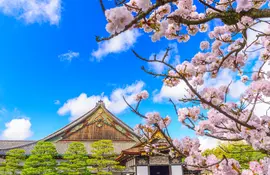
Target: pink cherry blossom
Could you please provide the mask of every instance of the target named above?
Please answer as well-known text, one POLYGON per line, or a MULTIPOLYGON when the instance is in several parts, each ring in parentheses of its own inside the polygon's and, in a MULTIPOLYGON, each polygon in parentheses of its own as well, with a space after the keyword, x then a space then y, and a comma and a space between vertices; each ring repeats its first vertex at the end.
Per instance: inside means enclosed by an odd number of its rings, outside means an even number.
POLYGON ((250 170, 243 170, 242 174, 240 175, 254 175, 254 173, 250 170))
POLYGON ((106 10, 105 15, 107 19, 109 22, 106 26, 106 30, 110 33, 114 34, 115 33, 121 32, 125 27, 128 24, 134 19, 133 15, 131 13, 126 7, 122 6, 121 7, 111 8, 113 9, 106 10))
POLYGON ((241 81, 244 83, 246 83, 248 80, 249 79, 248 76, 244 75, 241 77, 241 81))
POLYGON ((209 44, 210 45, 208 41, 202 41, 200 44, 200 48, 201 50, 205 50, 209 48, 209 44))
POLYGON ((263 172, 263 168, 261 164, 259 162, 251 161, 249 164, 250 168, 252 171, 257 173, 258 174, 262 174, 263 172))
POLYGON ((147 119, 146 117, 146 123, 147 125, 151 125, 159 123, 162 119, 159 113, 157 112, 150 112, 152 113, 147 113, 146 115, 147 119))
POLYGON ((251 9, 253 4, 252 5, 252 1, 248 0, 237 0, 236 3, 237 1, 237 6, 236 11, 239 12, 243 11, 247 11, 251 9))
POLYGON ((129 0, 131 1, 127 4, 133 7, 135 7, 130 10, 139 11, 140 8, 141 10, 146 11, 151 5, 151 1, 149 0, 129 0), (137 8, 139 10, 134 10, 137 8))
MULTIPOLYGON (((266 19, 270 17, 268 10, 269 0, 258 1, 252 0, 238 0, 234 1, 222 0, 214 1, 206 0, 201 4, 192 0, 161 1, 141 0, 129 0, 124 4, 106 11, 107 24, 106 29, 113 37, 124 31, 137 28, 148 34, 153 42, 168 40, 178 41, 178 48, 182 47, 185 42, 192 42, 192 50, 184 50, 188 54, 187 58, 181 58, 181 62, 173 62, 172 59, 167 59, 162 63, 158 60, 148 60, 166 66, 169 70, 163 74, 153 74, 163 79, 163 85, 176 88, 184 83, 188 94, 181 98, 179 103, 174 104, 177 111, 178 121, 192 130, 199 136, 208 136, 223 140, 243 140, 257 151, 270 152, 270 111, 260 107, 269 105, 270 89, 270 73, 269 69, 270 53, 270 24, 266 19), (196 43, 194 38, 198 36, 204 40, 196 43), (231 99, 234 92, 239 93, 239 97, 231 99), (223 75, 227 70, 229 75, 223 75), (199 45, 200 50, 196 51, 199 45), (178 109, 178 105, 182 107, 178 109)), ((172 139, 169 148, 169 155, 173 157, 181 155, 185 157, 185 164, 190 169, 204 169, 207 165, 213 165, 208 168, 214 175, 265 175, 270 174, 270 159, 267 157, 259 161, 251 161, 249 169, 243 171, 238 162, 232 159, 220 160, 212 155, 206 157, 201 154, 200 144, 197 139, 186 137, 182 139, 172 139)), ((175 118, 169 116, 163 117, 157 111, 144 114, 145 123, 135 127, 135 131, 147 140, 157 129, 164 131, 175 118)), ((150 96, 146 90, 135 95, 135 99, 140 106, 142 101, 150 96)), ((159 155, 158 144, 148 144, 145 148, 146 152, 159 155)))
POLYGON ((149 93, 145 90, 142 91, 135 96, 135 100, 138 101, 147 99, 149 97, 149 93))

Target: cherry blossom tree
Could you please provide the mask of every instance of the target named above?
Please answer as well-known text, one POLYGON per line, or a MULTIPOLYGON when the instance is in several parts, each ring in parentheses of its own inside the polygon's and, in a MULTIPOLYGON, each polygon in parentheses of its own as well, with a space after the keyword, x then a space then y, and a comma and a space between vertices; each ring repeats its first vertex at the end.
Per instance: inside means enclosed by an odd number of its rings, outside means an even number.
MULTIPOLYGON (((205 136, 227 141, 238 141, 242 140, 249 144, 256 150, 269 156, 257 162, 251 162, 248 170, 240 171, 240 165, 236 160, 227 158, 217 159, 214 155, 202 156, 198 139, 185 138, 181 140, 169 138, 168 127, 172 119, 168 116, 163 117, 157 112, 143 114, 138 110, 142 101, 149 97, 145 90, 135 97, 138 102, 136 106, 129 105, 136 114, 145 119, 146 123, 136 126, 137 133, 148 139, 152 131, 158 129, 168 136, 167 140, 170 145, 170 156, 185 156, 185 166, 191 169, 207 169, 218 175, 232 175, 236 174, 249 175, 257 174, 262 175, 270 174, 270 115, 268 111, 270 106, 270 8, 269 0, 199 0, 195 1, 191 0, 116 0, 116 7, 106 10, 104 3, 100 0, 101 5, 107 20, 106 30, 110 33, 110 37, 97 37, 98 42, 109 40, 128 30, 137 28, 150 35, 153 43, 163 38, 180 42, 188 42, 191 37, 195 37, 199 33, 204 33, 208 38, 200 43, 198 51, 190 61, 185 61, 177 65, 168 62, 166 58, 169 54, 169 47, 161 59, 156 57, 146 58, 133 50, 136 57, 148 63, 163 64, 167 69, 161 73, 154 72, 148 68, 142 67, 145 72, 156 77, 162 77, 165 85, 171 87, 184 83, 187 88, 188 95, 178 100, 183 103, 193 103, 193 107, 178 108, 176 103, 171 100, 178 117, 178 121, 201 136, 205 136), (216 78, 224 69, 232 72, 233 78, 231 83, 217 87, 208 85, 207 80, 216 78), (247 88, 238 99, 230 99, 231 84, 238 80, 242 81, 247 88), (261 105, 267 106, 258 115, 255 111, 259 109, 261 105), (255 27, 262 24, 266 27, 262 28, 255 27), (248 32, 253 32, 255 36, 250 36, 248 32), (211 25, 215 25, 211 30, 211 25)), ((146 151, 160 151, 153 145, 146 146, 146 151)))

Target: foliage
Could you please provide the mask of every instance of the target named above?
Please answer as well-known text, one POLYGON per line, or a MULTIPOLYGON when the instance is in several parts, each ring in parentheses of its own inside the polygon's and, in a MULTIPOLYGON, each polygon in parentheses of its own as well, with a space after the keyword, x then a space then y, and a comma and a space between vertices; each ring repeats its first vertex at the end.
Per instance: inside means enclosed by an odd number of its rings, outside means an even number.
POLYGON ((83 143, 78 142, 74 142, 70 144, 66 152, 63 157, 64 161, 65 162, 61 162, 61 164, 59 168, 59 173, 65 175, 83 175, 90 174, 87 168, 87 163, 88 157, 86 149, 83 143))
MULTIPOLYGON (((176 94, 172 99, 179 99, 181 106, 186 104, 187 108, 178 108, 175 102, 171 101, 180 122, 200 136, 209 137, 225 141, 237 141, 244 140, 257 150, 269 156, 259 161, 252 161, 248 170, 241 171, 240 163, 233 159, 229 159, 224 156, 220 159, 213 155, 205 156, 201 155, 199 140, 189 138, 168 140, 172 151, 169 155, 186 157, 185 162, 189 169, 207 169, 218 175, 225 175, 252 174, 261 175, 270 174, 270 132, 269 128, 270 124, 269 104, 270 96, 270 26, 269 19, 270 15, 269 0, 214 0, 129 0, 117 1, 116 7, 105 10, 105 4, 100 0, 102 8, 108 22, 105 29, 111 34, 105 38, 97 37, 97 41, 107 41, 129 30, 136 28, 140 29, 146 33, 150 34, 153 42, 163 39, 174 40, 180 43, 189 41, 193 37, 197 36, 201 40, 197 43, 193 40, 194 48, 199 48, 191 58, 178 64, 174 60, 170 59, 169 48, 165 51, 163 56, 144 57, 133 50, 134 55, 148 64, 156 64, 164 69, 158 72, 148 67, 143 67, 143 71, 155 77, 162 77, 166 88, 175 87, 171 91, 179 89, 182 93, 187 92, 179 98, 176 94), (229 81, 219 81, 224 79, 224 73, 229 81)), ((156 129, 167 133, 171 118, 162 116, 157 112, 150 112, 145 115, 139 111, 142 101, 148 97, 148 93, 142 91, 135 99, 139 102, 133 106, 129 105, 136 114, 145 119, 146 123, 141 124, 136 127, 137 132, 146 138, 156 129)), ((151 145, 146 149, 156 153, 160 151, 156 145, 151 145)))
POLYGON ((57 152, 55 146, 52 144, 54 143, 41 141, 37 143, 32 151, 30 156, 25 162, 24 167, 22 173, 22 175, 57 175, 56 168, 57 163, 55 159, 54 159, 57 154, 57 152))
POLYGON ((116 155, 114 152, 114 148, 111 140, 101 140, 95 142, 91 145, 92 149, 92 157, 89 161, 89 165, 93 167, 90 169, 94 172, 97 172, 98 175, 112 175, 112 171, 115 170, 120 170, 124 169, 124 167, 119 165, 119 164, 116 160, 115 162, 116 155))
POLYGON ((6 154, 5 163, 4 161, 3 166, 0 171, 7 175, 14 175, 20 173, 22 169, 22 167, 26 157, 25 152, 24 150, 20 149, 15 149, 8 151, 6 154))
POLYGON ((237 160, 240 164, 243 169, 247 169, 249 166, 249 162, 254 161, 258 161, 261 159, 262 159, 267 156, 267 155, 253 149, 252 146, 249 145, 243 142, 238 142, 232 143, 228 142, 230 143, 220 143, 218 147, 212 149, 208 149, 203 152, 204 157, 205 156, 208 156, 212 154, 216 156, 217 158, 222 159, 222 158, 224 155, 228 158, 231 158, 237 160))

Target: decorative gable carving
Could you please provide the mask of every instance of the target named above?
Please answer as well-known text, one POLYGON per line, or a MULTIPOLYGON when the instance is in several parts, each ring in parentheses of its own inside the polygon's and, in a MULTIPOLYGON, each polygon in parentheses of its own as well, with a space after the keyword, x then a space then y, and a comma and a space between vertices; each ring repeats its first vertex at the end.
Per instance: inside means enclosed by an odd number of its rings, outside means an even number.
POLYGON ((61 140, 71 141, 86 140, 96 140, 105 139, 123 141, 133 141, 137 138, 131 133, 108 113, 102 108, 99 108, 98 110, 91 115, 88 116, 87 119, 77 125, 64 133, 61 140))

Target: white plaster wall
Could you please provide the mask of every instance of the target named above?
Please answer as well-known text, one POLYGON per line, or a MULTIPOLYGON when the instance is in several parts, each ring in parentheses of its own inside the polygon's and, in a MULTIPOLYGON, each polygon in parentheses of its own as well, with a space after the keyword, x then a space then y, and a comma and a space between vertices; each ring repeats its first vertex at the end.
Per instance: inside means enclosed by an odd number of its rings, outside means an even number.
POLYGON ((172 165, 171 168, 172 175, 183 175, 183 170, 181 165, 172 165))
POLYGON ((137 166, 137 175, 148 175, 148 166, 137 166))

